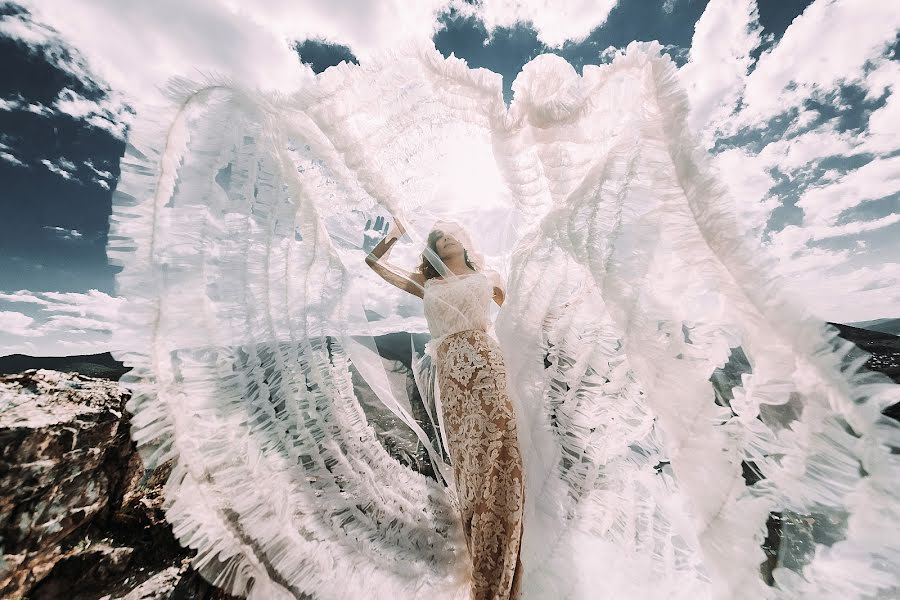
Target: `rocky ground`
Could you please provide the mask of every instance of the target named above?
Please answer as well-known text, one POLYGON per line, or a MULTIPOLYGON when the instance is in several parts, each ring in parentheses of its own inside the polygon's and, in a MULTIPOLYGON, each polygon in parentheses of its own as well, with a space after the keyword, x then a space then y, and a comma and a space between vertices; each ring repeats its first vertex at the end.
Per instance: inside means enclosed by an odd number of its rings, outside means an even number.
POLYGON ((837 328, 841 337, 854 343, 860 351, 870 355, 866 363, 866 367, 871 370, 880 372, 885 374, 895 382, 900 384, 900 336, 886 332, 866 329, 835 323, 830 324, 837 328))
MULTIPOLYGON (((126 370, 108 355, 38 358, 16 355, 0 359, 0 598, 95 600, 212 600, 229 598, 208 584, 188 566, 192 553, 180 548, 162 514, 162 487, 169 474, 166 465, 152 472, 144 469, 128 434, 127 391, 115 381, 126 370)), ((900 336, 837 324, 840 335, 871 355, 866 366, 884 373, 900 384, 900 336)), ((397 341, 387 337, 379 340, 379 352, 408 367, 409 337, 403 334, 397 341)), ((781 525, 770 527, 771 546, 776 547, 781 525)), ((383 435, 390 441, 392 428, 387 423, 383 435)), ((400 461, 405 454, 395 449, 400 461)))
POLYGON ((162 487, 169 473, 165 466, 150 473, 143 468, 128 433, 128 417, 124 407, 129 394, 114 381, 48 370, 31 370, 0 378, 0 533, 3 554, 0 560, 0 598, 95 600, 121 598, 136 600, 214 599, 227 597, 212 588, 187 565, 192 554, 180 548, 162 514, 162 487))

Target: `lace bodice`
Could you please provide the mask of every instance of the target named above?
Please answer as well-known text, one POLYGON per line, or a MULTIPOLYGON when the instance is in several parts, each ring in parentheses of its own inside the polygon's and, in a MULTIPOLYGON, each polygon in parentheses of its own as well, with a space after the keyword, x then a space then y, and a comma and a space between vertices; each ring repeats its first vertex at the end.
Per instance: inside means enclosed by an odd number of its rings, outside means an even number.
POLYGON ((493 293, 493 286, 489 278, 480 272, 457 277, 448 280, 430 279, 425 283, 424 302, 424 311, 432 338, 439 339, 456 332, 467 330, 477 330, 488 331, 490 326, 489 308, 493 293))

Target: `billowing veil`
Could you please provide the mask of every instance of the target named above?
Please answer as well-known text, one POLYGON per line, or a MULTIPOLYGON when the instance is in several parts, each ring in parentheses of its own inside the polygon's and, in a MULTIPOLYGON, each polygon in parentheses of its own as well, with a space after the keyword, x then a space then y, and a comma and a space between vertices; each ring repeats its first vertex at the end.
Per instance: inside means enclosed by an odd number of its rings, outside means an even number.
POLYGON ((116 356, 134 369, 123 380, 131 389, 132 434, 148 467, 171 463, 164 510, 180 543, 197 550, 194 566, 227 592, 257 599, 466 598, 470 569, 440 429, 422 301, 380 278, 364 259, 398 219, 407 228, 386 259, 398 269, 400 287, 412 282, 429 234, 439 220, 460 223, 484 268, 496 272, 506 297, 493 325, 503 351, 525 469, 524 598, 890 598, 900 587, 899 429, 881 411, 898 400, 898 389, 881 376, 860 372, 862 360, 828 328, 785 300, 764 252, 748 244, 731 199, 686 127, 687 102, 676 69, 657 44, 634 44, 607 66, 585 66, 581 76, 559 56, 536 57, 516 78, 512 105, 504 105, 500 76, 441 55, 431 45, 405 46, 363 64, 331 67, 292 96, 273 97, 232 84, 173 84, 167 103, 138 107, 114 200, 108 255, 123 268, 116 285, 130 307, 118 333, 116 356))

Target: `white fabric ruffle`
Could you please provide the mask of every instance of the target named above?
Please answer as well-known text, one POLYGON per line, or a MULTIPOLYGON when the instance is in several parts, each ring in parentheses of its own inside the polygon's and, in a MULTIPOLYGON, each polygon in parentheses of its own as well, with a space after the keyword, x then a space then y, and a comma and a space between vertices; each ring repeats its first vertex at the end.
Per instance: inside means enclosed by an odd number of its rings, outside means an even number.
MULTIPOLYGON (((880 412, 900 399, 897 387, 846 359, 851 345, 786 301, 764 251, 747 244, 726 191, 686 127, 687 101, 674 66, 655 44, 634 44, 608 66, 586 66, 581 77, 561 57, 538 56, 514 82, 515 99, 506 109, 499 75, 441 56, 431 45, 403 47, 363 64, 334 66, 293 97, 267 97, 232 84, 174 84, 164 105, 138 107, 114 200, 108 255, 119 266, 118 293, 129 299, 129 320, 118 332, 116 357, 134 368, 122 381, 131 387, 132 434, 147 464, 175 462, 166 490, 166 515, 181 543, 198 551, 193 563, 215 586, 252 598, 464 598, 468 592, 465 546, 451 497, 442 485, 400 464, 380 445, 360 406, 355 372, 414 430, 386 375, 372 367, 372 346, 350 341, 367 327, 352 265, 344 265, 325 221, 382 207, 399 214, 419 210, 451 142, 489 142, 511 204, 527 231, 515 248, 497 331, 509 371, 526 466, 525 597, 850 598, 897 594, 900 557, 897 426, 880 412), (769 559, 760 546, 775 526, 782 534, 779 557, 769 559)), ((501 224, 484 222, 481 235, 501 224)))

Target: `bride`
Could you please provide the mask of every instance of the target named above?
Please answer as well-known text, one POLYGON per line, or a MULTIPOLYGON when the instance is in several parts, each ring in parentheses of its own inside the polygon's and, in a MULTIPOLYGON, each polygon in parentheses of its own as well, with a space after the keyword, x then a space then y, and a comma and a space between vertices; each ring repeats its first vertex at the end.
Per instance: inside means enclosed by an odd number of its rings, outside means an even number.
POLYGON ((524 482, 513 407, 508 395, 505 365, 499 345, 487 332, 489 326, 488 303, 492 300, 502 306, 503 292, 498 280, 477 269, 460 239, 464 239, 460 228, 448 223, 430 232, 418 272, 406 273, 386 263, 385 256, 405 229, 398 223, 366 258, 367 264, 389 283, 423 299, 430 332, 437 345, 436 351, 439 392, 461 515, 467 545, 473 565, 472 600, 505 600, 519 598, 521 582, 521 565, 519 554, 522 529, 524 482))
POLYGON ((528 63, 512 84, 513 100, 505 104, 501 76, 442 55, 428 43, 405 46, 355 65, 332 67, 290 96, 272 96, 231 83, 173 83, 167 101, 138 106, 113 203, 107 256, 120 267, 116 291, 127 300, 113 355, 129 366, 131 434, 147 467, 170 464, 164 509, 180 543, 197 551, 192 566, 223 591, 257 600, 428 599, 513 598, 525 600, 835 598, 890 598, 900 593, 900 428, 881 411, 900 400, 900 387, 864 370, 855 348, 790 300, 773 264, 742 222, 734 200, 687 126, 688 101, 675 66, 656 43, 633 43, 610 64, 585 66, 580 74, 560 56, 542 55, 528 63), (427 325, 434 339, 426 350, 436 368, 403 370, 414 349, 380 352, 382 335, 420 331, 427 325), (415 216, 392 230, 366 261, 381 277, 425 302, 377 284, 377 274, 360 267, 372 239, 359 240, 361 224, 385 214, 415 216), (433 417, 446 441, 440 450, 412 409, 416 390, 435 394, 433 417), (431 470, 407 465, 391 452, 400 437, 426 449, 431 470), (383 262, 391 246, 399 261, 426 251, 418 272, 404 273, 383 262), (459 186, 450 202, 436 200, 437 180, 459 186), (417 224, 459 220, 465 231, 440 225, 426 237, 417 224), (492 300, 503 307, 491 325, 492 300))

